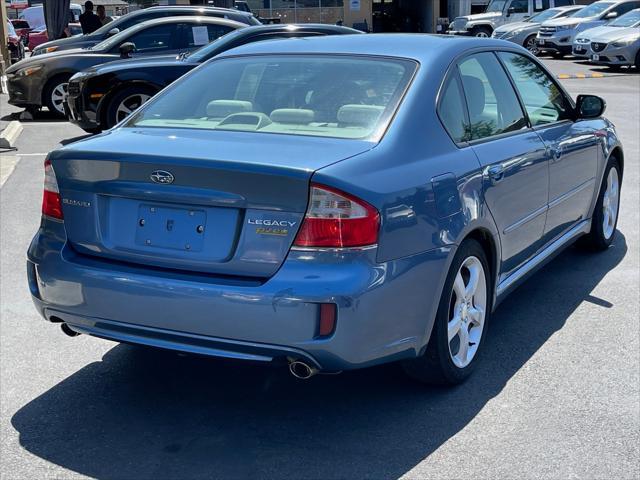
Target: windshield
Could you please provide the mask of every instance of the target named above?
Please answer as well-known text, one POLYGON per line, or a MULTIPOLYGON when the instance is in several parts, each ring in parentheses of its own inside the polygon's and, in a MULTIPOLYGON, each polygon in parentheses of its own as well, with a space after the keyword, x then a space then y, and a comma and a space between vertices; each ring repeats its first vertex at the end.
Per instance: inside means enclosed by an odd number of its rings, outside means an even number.
POLYGON ((572 15, 572 18, 587 18, 597 16, 599 15, 611 6, 614 2, 598 2, 588 6, 572 15))
MULTIPOLYGON (((114 28, 119 28, 122 22, 121 17, 116 20, 107 23, 93 32, 86 35, 93 37, 101 37, 105 35, 114 28)), ((140 22, 142 21, 144 20, 140 20, 140 22)))
POLYGON ((134 115, 124 127, 155 127, 220 130, 357 139, 379 138, 396 109, 416 67, 415 63, 408 60, 366 57, 330 57, 322 55, 283 55, 228 58, 206 63, 158 95, 134 115))
POLYGON ((624 15, 610 22, 607 26, 618 27, 630 27, 639 26, 640 22, 640 9, 636 9, 631 11, 624 15))
POLYGON ((202 62, 209 58, 218 51, 219 47, 227 43, 235 40, 235 39, 244 35, 243 29, 236 29, 220 37, 196 50, 192 52, 185 54, 183 58, 188 58, 196 62, 202 62))
POLYGON ((506 3, 507 0, 492 0, 487 7, 486 12, 502 12, 506 3))
POLYGON ((531 17, 525 21, 529 22, 540 23, 553 18, 561 12, 561 11, 551 9, 543 11, 531 17))

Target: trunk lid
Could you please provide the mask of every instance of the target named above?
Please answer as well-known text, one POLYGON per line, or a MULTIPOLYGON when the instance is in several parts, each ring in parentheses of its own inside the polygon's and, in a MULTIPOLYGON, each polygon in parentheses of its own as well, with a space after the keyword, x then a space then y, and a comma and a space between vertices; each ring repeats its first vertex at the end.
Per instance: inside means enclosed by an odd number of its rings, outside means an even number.
POLYGON ((373 143, 360 141, 266 134, 188 130, 122 128, 63 148, 50 155, 61 192, 65 227, 70 245, 79 253, 139 264, 190 271, 242 276, 269 277, 276 271, 288 253, 306 211, 310 178, 315 170, 371 149, 373 143))

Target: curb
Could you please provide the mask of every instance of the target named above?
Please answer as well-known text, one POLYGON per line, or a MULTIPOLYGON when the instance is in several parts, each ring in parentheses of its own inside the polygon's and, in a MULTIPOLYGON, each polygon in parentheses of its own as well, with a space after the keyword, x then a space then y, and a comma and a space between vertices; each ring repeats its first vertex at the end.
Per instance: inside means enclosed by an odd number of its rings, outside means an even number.
POLYGON ((0 149, 10 149, 14 148, 15 144, 23 129, 22 124, 18 121, 15 120, 10 122, 4 130, 0 134, 0 149))
POLYGON ((578 79, 599 78, 604 78, 606 74, 600 73, 579 73, 577 74, 558 74, 557 77, 559 79, 578 79))

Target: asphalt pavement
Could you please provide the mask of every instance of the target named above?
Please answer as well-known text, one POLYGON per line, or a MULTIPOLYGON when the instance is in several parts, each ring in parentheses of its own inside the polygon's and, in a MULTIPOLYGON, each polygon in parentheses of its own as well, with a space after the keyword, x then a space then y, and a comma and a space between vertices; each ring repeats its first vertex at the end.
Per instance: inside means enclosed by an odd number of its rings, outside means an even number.
MULTIPOLYGON (((475 375, 465 384, 449 390, 428 388, 411 382, 393 365, 298 381, 283 370, 194 357, 124 345, 85 336, 69 339, 58 326, 42 321, 31 304, 25 276, 25 251, 39 224, 44 155, 59 144, 84 136, 82 131, 68 123, 37 120, 25 124, 16 151, 0 160, 16 164, 0 191, 0 479, 88 478, 135 479, 243 478, 329 479, 462 478, 594 478, 637 479, 640 475, 640 318, 639 205, 640 74, 606 74, 601 78, 572 78, 562 81, 572 95, 595 92, 608 102, 607 116, 615 123, 625 148, 625 168, 618 236, 610 250, 592 255, 571 247, 511 295, 494 315, 483 358, 475 375)), ((603 71, 568 61, 547 61, 557 75, 603 71)))

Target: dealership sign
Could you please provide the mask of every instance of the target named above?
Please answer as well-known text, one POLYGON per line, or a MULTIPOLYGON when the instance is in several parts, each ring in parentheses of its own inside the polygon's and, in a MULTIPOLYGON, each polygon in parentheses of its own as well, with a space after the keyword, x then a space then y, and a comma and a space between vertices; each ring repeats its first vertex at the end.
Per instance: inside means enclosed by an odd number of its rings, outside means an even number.
POLYGON ((24 9, 28 7, 28 0, 11 0, 9 8, 20 9, 24 9))

